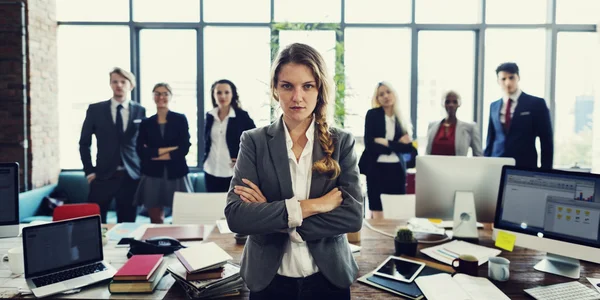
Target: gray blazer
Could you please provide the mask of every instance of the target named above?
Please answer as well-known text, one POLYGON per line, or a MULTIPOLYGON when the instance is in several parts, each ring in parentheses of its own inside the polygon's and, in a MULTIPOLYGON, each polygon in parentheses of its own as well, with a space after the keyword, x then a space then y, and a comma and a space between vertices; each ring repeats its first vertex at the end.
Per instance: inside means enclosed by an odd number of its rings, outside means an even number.
MULTIPOLYGON (((483 156, 481 137, 480 131, 476 123, 464 122, 457 119, 455 139, 455 152, 456 156, 467 156, 469 147, 471 147, 473 156, 483 156)), ((428 130, 426 154, 431 155, 433 141, 443 120, 441 121, 436 121, 429 124, 428 130)))
MULTIPOLYGON (((281 264, 286 243, 289 238, 289 234, 280 232, 288 227, 288 215, 284 200, 294 197, 289 166, 283 120, 281 118, 271 125, 247 131, 242 134, 239 153, 229 191, 225 213, 230 228, 233 232, 249 235, 243 253, 241 263, 241 275, 251 291, 260 291, 267 287, 274 277, 281 264), (243 177, 258 185, 267 200, 267 203, 245 203, 233 191, 234 185, 243 185, 243 177)), ((351 134, 333 127, 331 131, 335 149, 332 156, 340 165, 342 174, 334 180, 330 180, 328 174, 321 174, 313 170, 309 198, 319 198, 337 186, 342 192, 343 202, 339 207, 328 213, 314 215, 305 219, 297 231, 307 243, 309 250, 322 274, 333 284, 341 288, 348 288, 357 277, 358 267, 347 244, 345 233, 358 231, 362 228, 363 200, 359 182, 359 174, 354 146, 355 141, 351 134)), ((315 141, 313 151, 313 162, 322 159, 324 155, 315 129, 315 141)))

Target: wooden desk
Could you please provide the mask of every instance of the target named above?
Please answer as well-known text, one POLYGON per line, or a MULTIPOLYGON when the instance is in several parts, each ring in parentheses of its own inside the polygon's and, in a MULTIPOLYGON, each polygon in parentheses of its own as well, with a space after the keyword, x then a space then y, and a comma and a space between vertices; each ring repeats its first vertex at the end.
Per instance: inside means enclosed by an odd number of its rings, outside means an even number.
MULTIPOLYGON (((56 295, 51 298, 81 299, 163 299, 176 281, 168 274, 161 281, 152 294, 111 294, 108 289, 108 282, 103 282, 82 288, 80 292, 68 295, 56 295)), ((104 258, 109 263, 117 270, 123 266, 127 260, 127 256, 128 248, 119 248, 115 247, 118 241, 109 241, 104 248, 104 258)), ((28 290, 24 275, 15 275, 11 273, 7 263, 0 263, 0 292, 5 288, 11 288, 20 287, 28 290)), ((22 237, 8 238, 0 239, 0 257, 7 253, 9 249, 22 245, 22 237)), ((164 256, 168 263, 179 263, 174 254, 164 256)), ((190 246, 201 243, 200 241, 184 242, 183 245, 190 246)), ((213 225, 204 227, 209 232, 217 227, 213 225)), ((177 299, 187 299, 182 289, 181 294, 177 299)), ((103 227, 111 228, 115 224, 103 225, 103 227)), ((181 289, 178 285, 174 285, 178 288, 181 289)), ((218 235, 218 228, 216 231, 218 235)))
MULTIPOLYGON (((539 286, 571 281, 567 278, 540 272, 533 269, 534 265, 546 255, 540 252, 516 247, 513 252, 503 251, 500 256, 505 257, 511 261, 510 270, 510 280, 506 282, 493 282, 512 299, 531 299, 524 293, 523 289, 539 286)), ((187 299, 183 289, 169 276, 165 276, 153 294, 109 294, 106 282, 82 289, 80 293, 65 296, 61 298, 81 299, 187 299)), ((366 274, 374 269, 395 251, 392 238, 382 235, 363 226, 361 237, 362 252, 354 254, 360 269, 359 276, 366 274)), ((234 263, 239 263, 244 246, 236 245, 233 234, 220 234, 216 226, 206 241, 214 241, 233 257, 234 263)), ((352 299, 388 299, 394 297, 394 295, 361 283, 355 282, 351 288, 352 299)), ((115 248, 116 241, 111 241, 105 248, 105 258, 118 270, 127 260, 126 256, 127 248, 115 248)), ((26 287, 25 281, 22 275, 15 278, 8 269, 7 264, 0 264, 0 287, 26 287)), ((585 277, 600 278, 600 265, 581 261, 581 283, 590 286, 585 277)), ((368 220, 372 226, 386 232, 393 233, 396 227, 406 222, 398 220, 368 220)), ((21 238, 0 239, 0 255, 4 255, 8 249, 21 244, 21 238)), ((479 231, 482 246, 494 247, 491 238, 491 228, 489 224, 485 224, 485 229, 479 231)), ((487 263, 479 267, 479 276, 487 278, 487 263)), ((246 289, 241 296, 232 299, 248 299, 249 293, 246 289)), ((419 253, 417 257, 437 262, 419 253)), ((168 255, 167 259, 176 262, 174 255, 168 255)), ((421 244, 419 248, 433 246, 428 244, 421 244)), ((191 245, 199 242, 185 243, 191 245)))
MULTIPOLYGON (((510 281, 503 282, 491 281, 511 299, 532 299, 522 290, 543 285, 567 282, 572 280, 565 277, 545 273, 534 270, 533 266, 540 260, 544 258, 545 253, 519 247, 515 247, 513 252, 504 251, 499 255, 510 260, 510 281)), ((361 234, 361 252, 354 254, 359 267, 359 277, 373 270, 394 252, 394 246, 393 239, 373 231, 364 225, 361 234)), ((242 254, 243 246, 236 245, 232 234, 220 234, 216 228, 207 240, 217 243, 234 258, 234 262, 239 263, 242 254)), ((352 299, 392 299, 395 295, 355 281, 351 288, 352 299)), ((586 277, 600 278, 600 265, 581 261, 581 275, 580 282, 590 287, 586 277)), ((392 234, 397 226, 405 224, 405 221, 395 220, 368 220, 373 227, 392 234)), ((494 247, 494 242, 491 238, 492 233, 490 224, 485 224, 485 228, 479 230, 481 246, 494 247)), ((166 299, 180 299, 185 296, 184 291, 176 284, 166 295, 166 299)), ((487 263, 479 267, 479 277, 487 277, 488 269, 487 263)), ((433 262, 438 262, 420 253, 416 257, 433 262)), ((246 290, 238 299, 247 299, 250 294, 246 290)), ((419 248, 434 246, 437 244, 420 244, 419 248)))

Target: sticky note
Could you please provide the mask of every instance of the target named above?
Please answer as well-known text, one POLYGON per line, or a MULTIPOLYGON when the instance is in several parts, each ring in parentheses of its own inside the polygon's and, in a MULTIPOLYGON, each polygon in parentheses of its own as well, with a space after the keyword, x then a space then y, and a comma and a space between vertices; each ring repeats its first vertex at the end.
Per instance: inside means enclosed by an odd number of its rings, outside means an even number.
POLYGON ((428 220, 432 223, 436 224, 440 224, 442 221, 442 219, 437 219, 429 218, 428 220))
POLYGON ((508 251, 512 253, 515 243, 516 239, 516 235, 506 232, 502 231, 498 231, 497 237, 496 239, 495 246, 508 251))

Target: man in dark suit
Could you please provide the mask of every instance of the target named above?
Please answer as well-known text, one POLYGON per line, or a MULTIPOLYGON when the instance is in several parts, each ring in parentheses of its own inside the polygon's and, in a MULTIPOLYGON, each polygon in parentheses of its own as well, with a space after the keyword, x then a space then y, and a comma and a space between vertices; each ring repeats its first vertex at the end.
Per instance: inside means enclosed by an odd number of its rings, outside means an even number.
POLYGON ((108 100, 92 104, 88 108, 85 120, 83 124, 79 143, 80 147, 80 155, 90 188, 88 202, 100 204, 102 221, 105 224, 108 208, 113 198, 116 200, 117 222, 135 222, 137 214, 137 209, 133 204, 133 200, 140 177, 140 160, 136 151, 136 142, 139 124, 145 116, 145 108, 133 101, 129 100, 130 91, 135 87, 135 76, 127 71, 117 67, 110 72, 110 84, 114 96, 108 100), (97 147, 96 166, 92 165, 90 148, 92 140, 92 135, 96 136, 97 147))
POLYGON ((486 150, 483 155, 494 157, 511 157, 515 159, 517 166, 538 168, 538 156, 535 143, 537 137, 539 137, 541 146, 541 169, 551 169, 553 164, 553 131, 548 108, 544 99, 524 93, 519 88, 519 69, 516 63, 509 62, 502 64, 496 69, 497 79, 504 93, 503 97, 491 104, 486 150))

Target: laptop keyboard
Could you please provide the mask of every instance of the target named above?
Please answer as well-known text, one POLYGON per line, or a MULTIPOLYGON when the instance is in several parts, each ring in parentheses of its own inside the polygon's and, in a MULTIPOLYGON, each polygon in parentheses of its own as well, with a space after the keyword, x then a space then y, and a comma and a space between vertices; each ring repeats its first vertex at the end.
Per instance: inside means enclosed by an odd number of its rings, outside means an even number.
POLYGON ((33 283, 38 287, 40 287, 64 281, 82 276, 87 275, 106 270, 106 267, 101 263, 94 263, 96 264, 88 265, 55 273, 48 275, 39 277, 32 279, 33 283))

